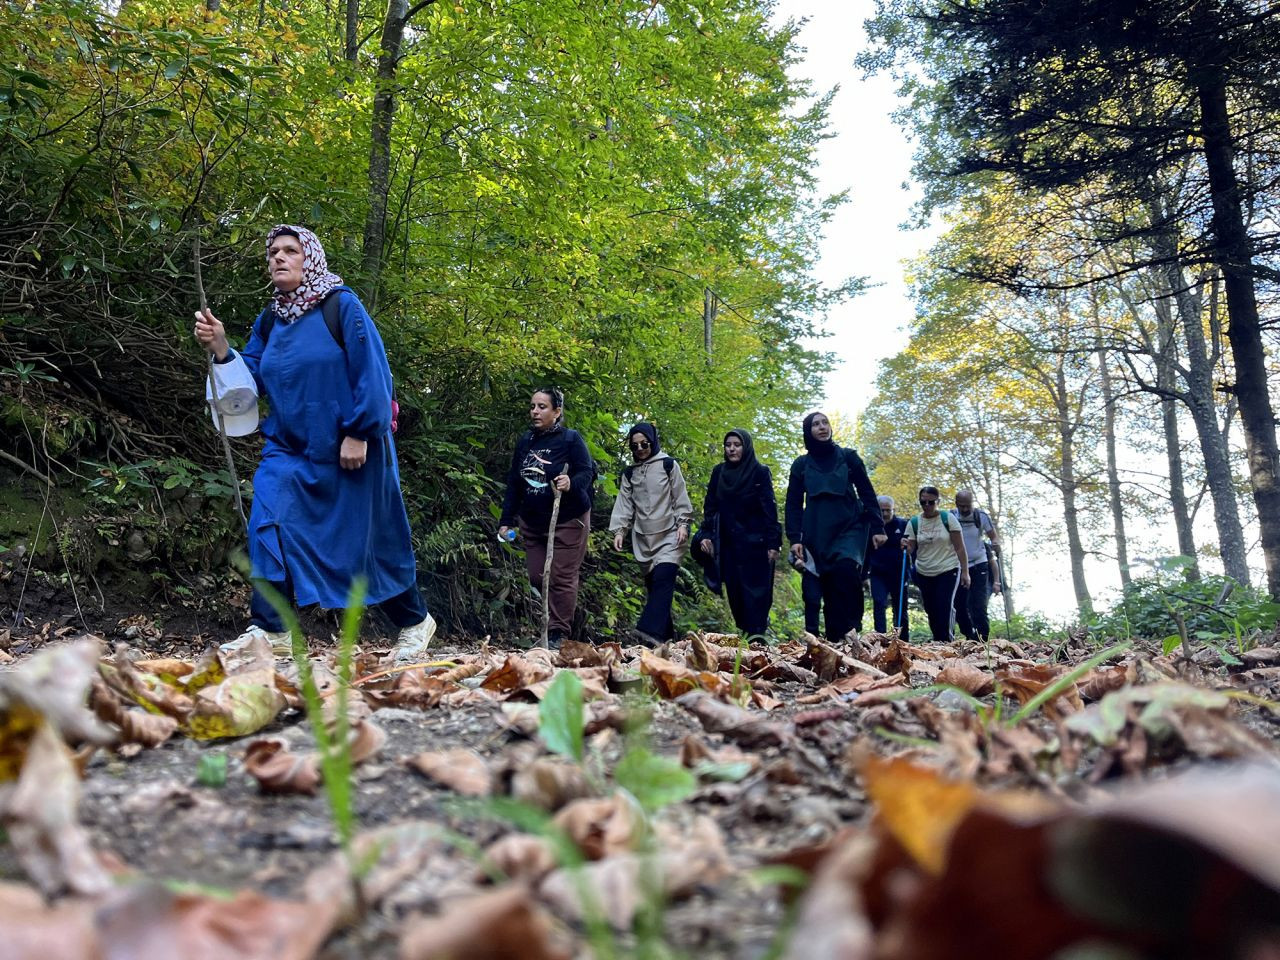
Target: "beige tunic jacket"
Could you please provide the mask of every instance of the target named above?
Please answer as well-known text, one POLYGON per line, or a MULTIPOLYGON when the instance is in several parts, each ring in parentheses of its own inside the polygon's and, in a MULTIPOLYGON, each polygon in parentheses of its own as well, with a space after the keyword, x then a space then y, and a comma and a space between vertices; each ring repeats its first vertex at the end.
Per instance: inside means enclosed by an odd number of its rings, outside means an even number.
POLYGON ((629 480, 624 473, 611 516, 609 529, 613 532, 630 528, 633 554, 648 572, 655 565, 663 563, 679 563, 688 549, 689 539, 677 547, 677 535, 680 524, 692 522, 693 508, 679 464, 673 461, 670 473, 663 466, 667 456, 661 453, 651 459, 632 466, 629 480))

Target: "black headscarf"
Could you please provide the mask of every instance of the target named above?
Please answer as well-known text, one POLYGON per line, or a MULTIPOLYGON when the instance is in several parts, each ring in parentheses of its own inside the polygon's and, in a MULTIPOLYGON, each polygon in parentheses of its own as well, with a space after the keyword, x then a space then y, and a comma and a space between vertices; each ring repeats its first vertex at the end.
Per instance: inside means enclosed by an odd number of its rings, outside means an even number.
POLYGON ((820 441, 812 436, 811 431, 813 420, 819 415, 826 415, 819 411, 813 411, 804 418, 803 425, 803 437, 804 445, 814 463, 822 470, 827 470, 835 463, 837 447, 833 440, 820 441))
POLYGON ((658 433, 655 426, 647 422, 639 422, 632 426, 627 434, 628 444, 630 447, 631 439, 636 433, 639 433, 649 440, 651 451, 650 460, 658 454, 660 447, 658 433))
POLYGON ((754 478, 758 464, 754 449, 754 443, 749 433, 743 429, 737 428, 725 433, 724 441, 731 436, 737 436, 742 442, 743 450, 741 459, 735 463, 731 462, 726 458, 720 469, 717 491, 721 500, 737 497, 748 488, 754 478))

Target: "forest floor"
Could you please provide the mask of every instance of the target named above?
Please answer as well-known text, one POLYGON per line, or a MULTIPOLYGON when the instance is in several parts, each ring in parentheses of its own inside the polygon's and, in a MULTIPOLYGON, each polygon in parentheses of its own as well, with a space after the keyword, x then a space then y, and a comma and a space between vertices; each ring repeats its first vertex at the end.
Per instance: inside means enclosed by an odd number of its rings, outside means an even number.
POLYGON ((1280 650, 1274 637, 1261 637, 1228 669, 1210 647, 1167 655, 1141 641, 1103 649, 1079 635, 1039 644, 904 643, 891 633, 829 645, 812 638, 748 648, 729 635, 691 634, 657 652, 607 642, 549 651, 443 636, 430 649, 431 665, 376 677, 387 644, 363 637, 350 686, 339 683, 335 644, 310 622, 311 651, 326 729, 347 728, 350 802, 327 791, 295 664, 257 648, 223 660, 212 653, 234 630, 174 613, 167 623, 119 609, 79 623, 54 595, 36 597, 18 626, 0 630, 0 810, 8 842, 0 844, 0 957, 525 958, 635 956, 846 958, 1280 957, 1280 650), (355 839, 344 857, 338 826, 349 814, 355 839))

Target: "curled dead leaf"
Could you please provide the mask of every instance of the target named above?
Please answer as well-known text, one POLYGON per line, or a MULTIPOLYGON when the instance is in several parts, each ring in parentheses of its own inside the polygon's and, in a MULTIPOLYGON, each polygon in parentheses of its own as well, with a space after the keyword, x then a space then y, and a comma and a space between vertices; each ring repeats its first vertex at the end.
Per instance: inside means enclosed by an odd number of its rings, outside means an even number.
MULTIPOLYGON (((995 676, 1005 694, 1014 696, 1020 705, 1024 705, 1057 682, 1061 676, 1067 672, 1067 668, 1041 664, 1010 664, 1007 668, 998 670, 995 676)), ((1045 715, 1055 721, 1084 708, 1076 683, 1070 683, 1043 704, 1045 715)))
POLYGON ((139 744, 146 747, 155 747, 168 740, 178 729, 178 721, 170 716, 146 712, 143 708, 127 706, 99 677, 95 676, 92 681, 90 704, 98 718, 119 728, 121 742, 127 744, 139 744))
POLYGON ((420 753, 407 760, 409 766, 428 778, 464 796, 484 797, 491 795, 493 788, 493 776, 485 760, 473 751, 459 748, 445 751, 429 751, 420 753))
POLYGON ((315 755, 311 754, 298 755, 291 753, 286 742, 281 738, 256 739, 247 746, 244 761, 245 770, 258 781, 260 787, 264 793, 288 794, 298 793, 311 795, 315 793, 320 783, 321 777, 315 755))
POLYGON ((936 678, 936 683, 958 687, 975 697, 981 697, 993 692, 995 680, 994 676, 962 659, 948 659, 936 678))
POLYGON ((697 717, 707 732, 722 734, 731 739, 749 746, 787 745, 794 740, 794 730, 778 721, 773 721, 738 706, 720 701, 704 691, 694 691, 678 697, 676 702, 697 717))
POLYGON ((528 888, 520 884, 511 884, 489 892, 451 902, 440 916, 416 920, 406 927, 400 946, 400 960, 507 960, 518 957, 522 960, 569 960, 571 952, 557 943, 550 920, 535 902, 528 888))
POLYGON ((575 764, 559 759, 543 757, 522 766, 513 775, 511 783, 511 795, 517 800, 543 810, 556 811, 574 799, 591 796, 593 791, 583 771, 575 764))
POLYGON ((499 872, 509 880, 536 883, 559 865, 554 852, 545 839, 525 834, 509 834, 496 841, 484 850, 483 857, 489 868, 499 872))
POLYGON ((548 663, 538 662, 533 656, 534 651, 530 651, 530 655, 523 657, 513 654, 507 657, 503 664, 487 676, 481 685, 482 689, 498 693, 508 693, 526 688, 540 681, 548 679, 554 674, 554 668, 548 663))
POLYGON ((589 861, 632 850, 640 828, 638 813, 629 802, 618 793, 606 798, 584 798, 572 801, 557 813, 553 821, 578 847, 589 861))

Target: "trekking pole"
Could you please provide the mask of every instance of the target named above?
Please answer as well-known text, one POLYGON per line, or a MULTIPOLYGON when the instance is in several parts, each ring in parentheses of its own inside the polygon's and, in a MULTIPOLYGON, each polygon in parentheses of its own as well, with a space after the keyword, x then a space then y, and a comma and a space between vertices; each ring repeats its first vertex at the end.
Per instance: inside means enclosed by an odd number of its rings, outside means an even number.
POLYGON ((903 618, 905 614, 905 580, 908 556, 908 552, 904 547, 903 552, 898 599, 898 615, 895 627, 900 633, 903 618))
MULTIPOLYGON (((215 364, 213 351, 208 351, 208 375, 212 397, 212 408, 219 432, 228 468, 231 478, 236 507, 247 535, 248 523, 243 504, 238 475, 235 468, 231 446, 227 435, 222 412, 219 405, 218 385, 215 375, 215 364)), ((194 279, 200 307, 202 315, 209 307, 202 280, 200 235, 197 230, 193 240, 194 279)))
POLYGON ((553 497, 553 504, 548 533, 546 556, 544 561, 542 587, 542 616, 541 647, 548 648, 549 624, 549 603, 550 581, 555 538, 561 499, 561 491, 555 481, 563 470, 563 466, 552 479, 553 497))

